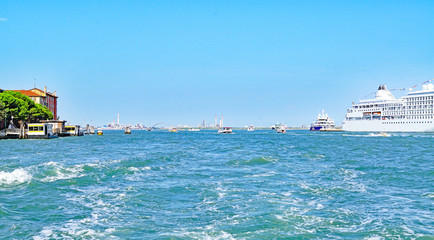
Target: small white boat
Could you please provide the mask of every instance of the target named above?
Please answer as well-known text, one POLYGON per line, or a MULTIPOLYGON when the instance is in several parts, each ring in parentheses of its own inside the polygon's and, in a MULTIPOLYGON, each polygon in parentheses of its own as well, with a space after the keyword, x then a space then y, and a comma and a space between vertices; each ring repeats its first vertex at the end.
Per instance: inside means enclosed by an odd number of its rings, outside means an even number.
POLYGON ((277 133, 285 133, 287 128, 286 125, 282 124, 277 124, 274 126, 274 130, 275 129, 277 133))
POLYGON ((219 129, 218 132, 219 133, 226 134, 233 133, 233 132, 231 127, 223 127, 219 129))
POLYGON ((254 131, 254 126, 252 125, 247 127, 247 131, 254 131))
POLYGON ((200 129, 196 128, 191 128, 186 131, 200 131, 200 129))
POLYGON ((94 126, 90 126, 90 134, 95 134, 95 127, 94 126))
POLYGON ((130 126, 127 126, 125 129, 125 134, 131 134, 131 130, 130 126))

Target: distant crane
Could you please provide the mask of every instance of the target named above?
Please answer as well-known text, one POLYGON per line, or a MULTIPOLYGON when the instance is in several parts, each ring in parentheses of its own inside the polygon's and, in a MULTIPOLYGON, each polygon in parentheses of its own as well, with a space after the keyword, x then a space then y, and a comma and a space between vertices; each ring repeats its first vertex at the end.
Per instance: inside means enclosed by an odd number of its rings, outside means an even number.
POLYGON ((151 130, 155 129, 156 126, 160 124, 161 124, 161 122, 156 124, 155 123, 152 127, 148 127, 148 131, 153 131, 151 130))

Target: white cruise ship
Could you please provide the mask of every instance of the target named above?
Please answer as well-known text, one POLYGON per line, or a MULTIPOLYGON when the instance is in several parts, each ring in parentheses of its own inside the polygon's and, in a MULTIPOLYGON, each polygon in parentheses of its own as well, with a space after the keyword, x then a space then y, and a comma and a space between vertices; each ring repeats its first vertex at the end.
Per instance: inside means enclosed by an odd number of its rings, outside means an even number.
POLYGON ((388 132, 434 132, 433 106, 434 96, 434 84, 423 85, 423 90, 410 92, 397 100, 384 84, 379 87, 374 99, 362 100, 347 110, 346 118, 343 122, 343 131, 388 132))

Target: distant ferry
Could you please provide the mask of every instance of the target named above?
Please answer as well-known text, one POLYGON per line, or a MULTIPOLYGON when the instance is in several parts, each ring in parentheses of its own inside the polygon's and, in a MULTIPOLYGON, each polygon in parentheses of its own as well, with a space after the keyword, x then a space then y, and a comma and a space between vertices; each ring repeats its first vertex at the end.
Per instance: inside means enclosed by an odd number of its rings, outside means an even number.
POLYGON ((231 133, 233 132, 231 127, 223 127, 219 129, 218 132, 219 133, 226 134, 231 133))
POLYGON ((319 131, 334 130, 335 128, 335 124, 333 120, 326 114, 324 114, 324 110, 323 109, 322 114, 318 114, 317 120, 312 123, 310 129, 310 131, 319 131))
POLYGON ((287 128, 288 127, 284 124, 275 124, 272 129, 275 130, 276 130, 277 133, 285 133, 287 128))
POLYGON ((352 107, 348 109, 342 128, 345 131, 389 132, 434 132, 433 114, 434 88, 433 84, 423 85, 423 90, 408 93, 404 96, 398 99, 395 98, 385 85, 381 85, 377 91, 374 99, 361 100, 357 105, 353 103, 352 107))
POLYGON ((190 128, 186 131, 200 131, 200 129, 196 128, 190 128))

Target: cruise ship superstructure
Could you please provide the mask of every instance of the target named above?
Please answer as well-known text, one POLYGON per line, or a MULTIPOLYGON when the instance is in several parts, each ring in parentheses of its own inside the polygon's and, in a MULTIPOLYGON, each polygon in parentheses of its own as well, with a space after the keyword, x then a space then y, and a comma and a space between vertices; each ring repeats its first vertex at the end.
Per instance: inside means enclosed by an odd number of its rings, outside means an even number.
POLYGON ((396 99, 384 84, 379 87, 374 99, 361 100, 358 104, 354 104, 348 110, 342 127, 343 131, 388 132, 434 132, 433 104, 434 98, 434 84, 423 85, 423 90, 419 91, 412 91, 400 98, 396 99))

